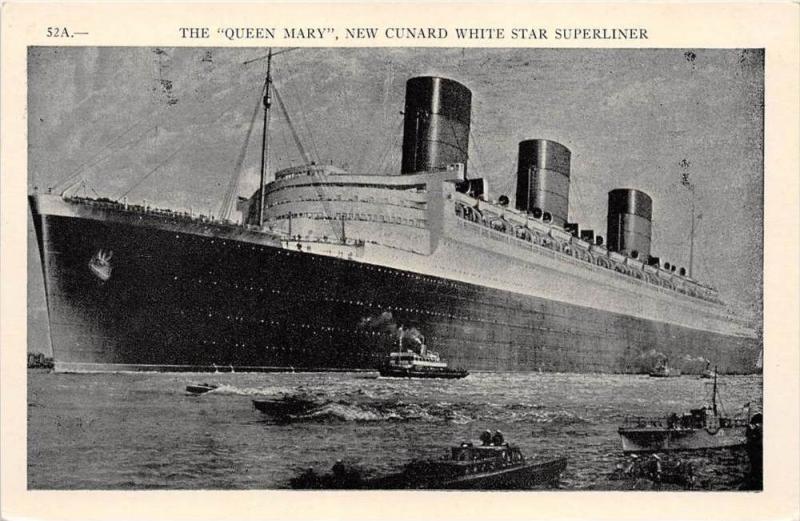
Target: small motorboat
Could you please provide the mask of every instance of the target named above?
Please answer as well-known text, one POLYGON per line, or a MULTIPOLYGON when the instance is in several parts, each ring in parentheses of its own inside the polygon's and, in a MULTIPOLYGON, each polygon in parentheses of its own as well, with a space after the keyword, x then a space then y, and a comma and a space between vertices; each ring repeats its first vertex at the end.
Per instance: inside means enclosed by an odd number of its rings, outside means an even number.
POLYGON ((186 386, 186 392, 192 394, 197 395, 206 393, 214 390, 218 388, 219 386, 215 384, 202 383, 200 384, 190 384, 186 386))
POLYGON ((657 377, 661 378, 672 377, 676 377, 681 376, 681 372, 678 368, 670 367, 667 360, 664 360, 656 366, 651 369, 649 373, 649 377, 657 377))
POLYGON ((265 399, 256 399, 252 400, 253 406, 259 411, 270 416, 276 420, 285 421, 289 420, 293 416, 301 415, 317 407, 319 404, 310 398, 299 395, 288 395, 277 398, 265 399))
POLYGON ((449 455, 441 459, 416 461, 407 464, 400 473, 373 478, 364 478, 360 470, 337 461, 330 474, 319 475, 312 470, 307 470, 290 481, 291 488, 300 489, 454 489, 501 490, 546 488, 556 486, 567 464, 567 458, 563 457, 539 462, 527 461, 517 446, 507 444, 499 430, 493 435, 487 430, 481 437, 481 443, 464 442, 451 448, 449 455))
POLYGON ((700 373, 699 377, 702 379, 709 379, 713 378, 716 374, 716 369, 711 371, 710 366, 710 362, 707 362, 706 365, 705 369, 700 373))
POLYGON ((694 409, 681 415, 673 413, 665 417, 647 417, 637 416, 625 418, 623 425, 617 429, 622 441, 623 451, 627 453, 712 449, 740 446, 746 444, 746 432, 749 421, 747 417, 730 417, 721 412, 717 402, 717 379, 715 367, 712 393, 711 394, 712 405, 694 409))

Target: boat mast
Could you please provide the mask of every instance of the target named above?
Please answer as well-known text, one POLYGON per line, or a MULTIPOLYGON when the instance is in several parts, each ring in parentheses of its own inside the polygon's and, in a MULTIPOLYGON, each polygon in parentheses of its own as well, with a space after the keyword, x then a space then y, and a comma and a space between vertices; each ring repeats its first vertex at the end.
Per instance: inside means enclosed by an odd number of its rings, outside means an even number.
POLYGON ((693 276, 693 263, 694 253, 695 231, 696 221, 695 186, 690 180, 690 173, 689 171, 691 163, 686 159, 684 159, 679 163, 682 170, 681 177, 681 184, 689 190, 691 199, 691 216, 690 237, 689 266, 688 275, 691 279, 693 276))
POLYGON ((265 188, 267 172, 269 168, 269 160, 268 151, 269 143, 268 139, 270 118, 271 98, 271 88, 272 84, 271 73, 272 47, 268 51, 267 64, 267 69, 265 81, 264 110, 264 120, 262 136, 262 151, 261 160, 259 201, 258 222, 259 227, 263 227, 264 217, 265 188))
POLYGON ((717 405, 716 401, 717 389, 717 367, 715 366, 714 372, 714 376, 712 392, 712 402, 713 412, 716 417, 717 414, 717 405))

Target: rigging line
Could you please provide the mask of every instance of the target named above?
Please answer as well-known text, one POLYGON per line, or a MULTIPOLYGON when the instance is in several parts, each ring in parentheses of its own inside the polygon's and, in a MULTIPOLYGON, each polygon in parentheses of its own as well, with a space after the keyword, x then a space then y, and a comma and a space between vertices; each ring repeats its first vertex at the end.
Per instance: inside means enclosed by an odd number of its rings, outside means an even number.
MULTIPOLYGON (((90 162, 99 155, 105 153, 103 160, 113 154, 116 151, 107 149, 126 135, 137 126, 148 120, 156 117, 170 108, 168 104, 163 104, 154 111, 149 112, 140 118, 128 127, 120 134, 104 145, 95 154, 79 165, 62 181, 53 187, 53 191, 57 192, 63 189, 67 185, 72 183, 86 166, 90 162)), ((90 168, 99 163, 95 162, 88 167, 90 168)), ((152 127, 148 127, 145 133, 152 127)))
MULTIPOLYGON (((577 177, 573 177, 570 173, 570 185, 574 186, 577 203, 579 208, 587 208, 583 204, 581 193, 580 185, 577 177)), ((569 212, 569 207, 568 210, 569 212)))
MULTIPOLYGON (((469 134, 472 138, 473 146, 475 153, 475 163, 478 168, 478 175, 483 171, 483 166, 481 158, 482 154, 480 152, 478 142, 479 144, 479 140, 477 137, 477 132, 470 124, 469 130, 469 134)), ((455 137, 455 128, 452 122, 450 123, 453 128, 453 132, 455 137)), ((470 159, 469 155, 469 151, 467 147, 467 159, 470 159)))
MULTIPOLYGON (((61 191, 63 187, 67 187, 62 190, 64 191, 77 179, 80 173, 84 170, 96 167, 116 154, 135 144, 139 143, 142 139, 146 138, 151 130, 158 127, 160 121, 153 126, 146 127, 133 138, 115 149, 109 149, 105 150, 105 154, 99 157, 93 156, 95 160, 89 163, 88 161, 83 163, 74 174, 54 188, 54 191, 61 191)), ((149 113, 141 118, 128 129, 129 130, 141 123, 147 118, 151 116, 157 116, 159 112, 163 111, 166 105, 154 113, 149 113)), ((120 138, 129 132, 127 131, 117 137, 120 138)), ((116 137, 113 141, 117 141, 116 137)), ((100 151, 98 154, 104 152, 100 151)))
MULTIPOLYGON (((301 109, 299 111, 304 123, 306 131, 311 141, 311 147, 314 153, 315 158, 318 163, 321 163, 321 157, 318 151, 315 139, 314 138, 314 134, 308 123, 305 111, 301 108, 307 106, 299 89, 296 89, 295 92, 298 98, 301 109)), ((294 75, 294 70, 289 63, 287 64, 287 68, 292 76, 294 75)), ((287 119, 289 120, 288 111, 285 111, 287 119)))
POLYGON ((257 100, 247 131, 241 150, 234 165, 233 174, 230 180, 219 214, 221 218, 226 219, 229 217, 235 198, 238 193, 238 189, 242 174, 242 166, 246 157, 251 137, 261 106, 261 101, 264 91, 263 86, 257 100))
POLYGON ((104 162, 114 156, 115 153, 119 153, 132 145, 137 144, 148 137, 150 130, 154 127, 148 127, 140 133, 137 136, 123 144, 116 150, 111 150, 104 156, 98 159, 86 167, 88 170, 96 167, 104 162))
MULTIPOLYGON (((167 157, 167 158, 146 174, 130 188, 120 196, 117 199, 127 196, 131 191, 140 186, 142 182, 148 178, 168 162, 192 142, 192 136, 188 136, 184 141, 184 143, 174 152, 167 157)), ((218 114, 214 119, 208 123, 209 125, 214 123, 227 113, 238 104, 238 99, 218 114)))
MULTIPOLYGON (((53 188, 54 191, 58 191, 71 182, 86 168, 92 168, 121 149, 107 149, 127 134, 133 129, 147 120, 157 117, 161 113, 168 109, 169 105, 164 104, 154 111, 150 111, 137 120, 124 131, 109 142, 101 147, 99 151, 81 164, 63 181, 53 188), (100 155, 105 152, 105 154, 94 162, 91 162, 100 155)), ((138 137, 122 146, 123 149, 131 144, 139 141, 152 127, 148 126, 142 134, 138 134, 138 137)))
POLYGON ((325 171, 318 171, 317 176, 322 181, 316 188, 324 214, 334 236, 339 232, 337 222, 338 222, 334 215, 332 219, 332 212, 325 194, 325 190, 321 187, 328 182, 328 175, 323 172, 325 171))
POLYGON ((280 133, 281 138, 286 157, 286 161, 288 161, 290 167, 296 166, 296 163, 301 165, 303 164, 302 159, 298 159, 293 155, 296 153, 295 148, 290 142, 289 138, 287 136, 287 131, 286 126, 283 126, 280 133))
MULTIPOLYGON (((281 54, 298 50, 301 48, 286 48, 278 51, 272 52, 271 56, 274 57, 281 54)), ((251 63, 265 59, 267 59, 269 55, 264 55, 259 57, 258 57, 242 62, 243 65, 247 65, 251 63)))
MULTIPOLYGON (((314 133, 311 127, 308 122, 306 111, 301 108, 300 113, 301 116, 311 143, 311 147, 318 163, 321 163, 321 156, 318 149, 314 135, 314 133)), ((307 106, 298 91, 296 91, 299 99, 300 97, 300 107, 307 106)), ((288 113, 287 118, 288 120, 288 113)))
POLYGON ((399 119, 397 125, 397 129, 394 134, 394 138, 392 144, 389 148, 386 157, 385 155, 386 163, 384 170, 388 169, 389 164, 394 160, 401 168, 402 158, 402 143, 403 135, 402 131, 404 124, 403 119, 399 119))
POLYGON ((379 174, 383 174, 386 168, 388 159, 393 150, 395 150, 398 144, 398 132, 404 123, 402 117, 396 125, 396 130, 389 136, 383 151, 379 159, 376 170, 377 170, 379 174))
POLYGON ((286 119, 293 138, 297 147, 305 163, 310 163, 311 161, 302 143, 294 125, 291 119, 281 96, 273 82, 273 91, 280 107, 286 119))
POLYGON ((245 160, 251 137, 257 119, 260 112, 262 100, 264 93, 264 85, 258 95, 254 110, 247 131, 242 148, 237 158, 233 171, 233 175, 231 179, 220 209, 219 214, 220 218, 227 220, 230 215, 234 200, 237 194, 242 174, 242 166, 245 160))
POLYGON ((372 169, 373 171, 380 172, 383 166, 383 164, 392 147, 394 146, 395 136, 393 135, 388 135, 384 134, 383 147, 379 149, 375 158, 375 162, 367 167, 372 169))
POLYGON ((101 147, 96 153, 79 165, 62 181, 53 187, 53 191, 58 191, 63 186, 70 183, 72 180, 78 176, 86 165, 88 163, 104 152, 108 152, 107 148, 127 134, 135 127, 142 123, 144 118, 142 118, 125 129, 122 133, 118 135, 109 142, 101 147))
MULTIPOLYGON (((90 164, 86 165, 87 175, 91 171, 111 158, 117 153, 121 152, 133 145, 138 143, 148 136, 151 127, 148 127, 138 134, 138 136, 124 144, 116 150, 109 150, 106 155, 98 158, 90 164)), ((69 184, 63 182, 59 184, 57 188, 54 188, 54 191, 59 192, 63 195, 73 187, 79 178, 85 179, 86 175, 81 176, 81 171, 67 179, 69 184)))
POLYGON ((186 143, 167 157, 167 158, 152 169, 146 174, 138 181, 126 191, 116 198, 117 200, 121 199, 125 197, 132 191, 139 186, 148 178, 178 154, 189 142, 188 140, 186 143))

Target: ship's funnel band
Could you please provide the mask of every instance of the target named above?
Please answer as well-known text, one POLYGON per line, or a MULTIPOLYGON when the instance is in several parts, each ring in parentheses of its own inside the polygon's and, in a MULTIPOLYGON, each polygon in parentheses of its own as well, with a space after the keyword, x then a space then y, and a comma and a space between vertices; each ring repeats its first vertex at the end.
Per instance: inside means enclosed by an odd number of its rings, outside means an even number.
POLYGON ((609 202, 608 211, 609 215, 619 213, 626 213, 635 214, 645 218, 649 221, 652 219, 652 200, 649 195, 641 191, 633 189, 616 189, 609 192, 609 202))
POLYGON ((555 171, 569 177, 570 171, 571 152, 568 148, 556 142, 542 139, 536 139, 523 141, 519 143, 519 160, 529 166, 534 165, 540 168, 555 171))
MULTIPOLYGON (((529 191, 528 201, 535 201, 547 200, 554 198, 564 204, 568 204, 568 195, 570 182, 569 177, 555 171, 533 167, 527 172, 529 191)), ((530 207, 539 207, 548 210, 539 204, 530 207)), ((525 175, 525 173, 521 173, 518 175, 525 175)))
POLYGON ((614 246, 611 250, 629 255, 629 254, 636 250, 641 258, 642 255, 649 255, 651 243, 651 225, 650 221, 638 216, 630 214, 619 214, 608 218, 617 221, 610 224, 607 231, 607 235, 609 239, 609 244, 614 246))
POLYGON ((412 156, 408 160, 414 164, 414 171, 405 173, 413 173, 423 171, 430 171, 444 168, 447 164, 460 163, 466 164, 468 155, 467 142, 459 142, 460 137, 469 134, 469 126, 457 121, 449 120, 436 115, 432 115, 424 119, 418 127, 414 129, 414 141, 426 145, 415 147, 411 152, 412 156))
POLYGON ((568 199, 560 193, 555 191, 538 190, 533 194, 528 194, 528 198, 525 202, 531 212, 535 209, 539 209, 550 213, 555 216, 560 220, 566 222, 567 218, 565 214, 561 213, 554 214, 552 208, 562 208, 568 205, 568 199))
POLYGON ((638 258, 648 258, 651 250, 652 225, 651 221, 652 211, 652 200, 646 193, 632 189, 617 189, 609 192, 607 224, 608 249, 627 255, 631 255, 636 252, 638 258))
POLYGON ((402 168, 402 173, 406 174, 441 169, 452 163, 461 163, 467 166, 469 141, 471 102, 471 93, 468 88, 452 80, 434 77, 418 77, 408 80, 406 87, 402 168))
POLYGON ((552 215, 554 224, 563 225, 568 219, 570 172, 570 151, 562 145, 553 141, 537 139, 519 142, 519 150, 517 175, 516 208, 521 211, 530 212, 539 209, 552 215))

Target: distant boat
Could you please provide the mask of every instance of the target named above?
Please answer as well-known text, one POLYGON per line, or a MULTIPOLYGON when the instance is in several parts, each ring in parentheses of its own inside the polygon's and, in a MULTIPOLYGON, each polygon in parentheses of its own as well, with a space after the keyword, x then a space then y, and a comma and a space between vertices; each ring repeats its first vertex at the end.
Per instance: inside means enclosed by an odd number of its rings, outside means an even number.
POLYGON ((681 376, 681 372, 678 368, 670 367, 667 360, 665 360, 655 367, 649 372, 649 376, 654 377, 676 377, 681 376))
POLYGON ((186 386, 186 392, 192 394, 203 394, 215 390, 220 386, 213 384, 203 383, 201 384, 191 384, 186 386))
POLYGON ((736 418, 725 416, 719 412, 717 404, 717 380, 715 367, 711 407, 706 406, 692 410, 679 416, 674 413, 665 417, 627 417, 618 431, 621 438, 624 452, 649 452, 712 449, 740 446, 745 444, 748 422, 748 418, 736 418))
POLYGON ((709 366, 710 366, 710 362, 707 362, 705 369, 700 373, 700 378, 703 379, 710 379, 716 376, 716 370, 711 370, 709 366))
POLYGON ((441 378, 454 379, 463 378, 469 375, 467 370, 449 368, 447 363, 441 359, 437 353, 427 351, 426 346, 422 343, 419 354, 411 350, 390 353, 383 365, 379 367, 380 376, 389 377, 418 378, 441 378))
POLYGON ((482 437, 480 446, 468 441, 451 448, 449 456, 436 460, 415 461, 408 464, 398 473, 365 480, 358 469, 346 466, 340 461, 334 465, 331 474, 320 475, 310 470, 291 480, 291 488, 302 489, 464 489, 491 490, 529 489, 555 486, 567 464, 567 458, 563 457, 540 462, 528 462, 517 446, 506 443, 499 431, 493 436, 487 431, 482 437))

